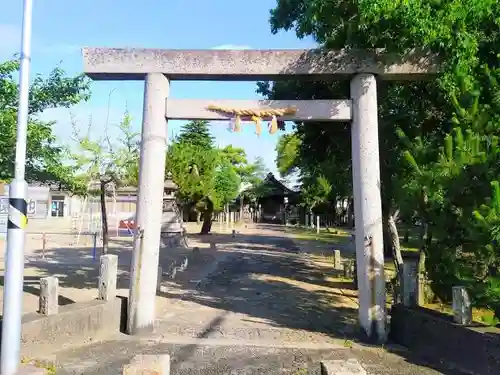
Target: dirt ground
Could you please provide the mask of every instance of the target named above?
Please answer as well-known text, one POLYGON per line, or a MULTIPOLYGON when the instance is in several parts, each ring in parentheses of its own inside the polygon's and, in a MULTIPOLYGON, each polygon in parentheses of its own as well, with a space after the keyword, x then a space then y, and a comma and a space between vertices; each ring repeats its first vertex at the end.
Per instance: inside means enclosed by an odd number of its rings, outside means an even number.
MULTIPOLYGON (((157 319, 154 336, 143 338, 121 336, 80 348, 69 348, 57 353, 58 374, 118 374, 133 355, 144 353, 170 353, 174 375, 235 373, 248 374, 304 373, 319 375, 319 359, 357 358, 372 375, 458 374, 458 372, 442 371, 412 358, 408 352, 395 353, 385 348, 367 348, 357 344, 357 293, 351 281, 342 278, 339 271, 333 269, 333 250, 340 249, 343 258, 354 257, 354 248, 351 242, 332 244, 317 241, 297 240, 281 226, 249 225, 232 228, 214 223, 212 235, 198 236, 200 226, 187 224, 189 249, 161 249, 160 265, 165 271, 173 261, 189 258, 188 268, 171 279, 165 277, 157 297, 157 319)), ((92 238, 83 236, 77 245, 69 222, 50 221, 29 227, 25 254, 24 313, 38 310, 39 278, 48 275, 58 276, 60 285, 60 305, 96 299, 99 261, 93 257, 92 238), (45 251, 42 232, 46 234, 45 251)), ((118 238, 111 241, 110 253, 119 255, 118 293, 127 297, 132 249, 131 238, 118 238)), ((3 306, 3 268, 0 272, 0 302, 3 306)))
MULTIPOLYGON (((97 288, 101 243, 97 242, 96 250, 94 255, 93 237, 84 234, 79 237, 71 231, 71 221, 62 219, 34 221, 28 226, 26 238, 25 257, 23 313, 38 312, 39 278, 49 276, 55 276, 59 278, 60 305, 91 300, 97 298, 97 288)), ((188 223, 187 227, 189 248, 167 249, 160 251, 160 265, 166 274, 172 262, 179 262, 187 256, 190 262, 185 272, 176 274, 176 280, 188 279, 195 282, 201 265, 204 269, 224 255, 224 250, 215 246, 216 242, 222 244, 230 237, 230 230, 214 224, 215 233, 211 236, 210 241, 200 241, 196 235, 199 231, 199 226, 188 223), (201 250, 195 254, 191 251, 193 247, 197 247, 201 250)), ((132 238, 128 237, 111 238, 109 253, 119 255, 118 295, 128 296, 130 263, 132 258, 132 238)), ((3 309, 4 253, 2 250, 0 258, 0 315, 3 309)), ((157 306, 160 312, 164 310, 166 302, 164 298, 158 297, 157 306)), ((174 284, 165 275, 164 280, 165 286, 174 284)), ((0 239, 0 249, 5 249, 5 241, 0 239)))
MULTIPOLYGON (((303 243, 298 244, 279 227, 257 225, 247 228, 238 228, 234 237, 227 233, 215 233, 209 236, 192 236, 205 249, 216 248, 215 254, 219 256, 216 269, 198 283, 194 283, 187 277, 165 282, 158 297, 162 311, 158 310, 155 333, 142 339, 125 335, 85 347, 65 350, 56 354, 61 374, 115 375, 121 373, 121 368, 136 354, 170 354, 172 375, 253 374, 260 375, 290 374, 319 375, 319 360, 357 358, 370 375, 415 375, 460 374, 455 371, 444 371, 412 358, 410 353, 387 347, 368 347, 357 342, 358 324, 357 293, 351 280, 342 279, 334 268, 331 255, 338 245, 303 243)), ((341 251, 344 257, 352 256, 353 249, 347 242, 341 251)))

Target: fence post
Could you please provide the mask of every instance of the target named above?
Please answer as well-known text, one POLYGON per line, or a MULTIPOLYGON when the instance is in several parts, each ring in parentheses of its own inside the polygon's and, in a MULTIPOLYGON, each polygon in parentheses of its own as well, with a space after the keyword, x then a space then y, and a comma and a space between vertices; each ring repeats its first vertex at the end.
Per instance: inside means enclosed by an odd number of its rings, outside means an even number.
POLYGON ((135 356, 129 364, 124 366, 122 374, 125 375, 151 374, 162 375, 170 375, 170 356, 167 354, 163 354, 159 355, 139 355, 135 356))
POLYGON ((93 232, 95 233, 92 233, 92 241, 93 245, 92 250, 92 259, 95 261, 97 257, 97 232, 93 232))
POLYGON ((402 269, 402 295, 403 305, 407 307, 411 307, 418 306, 418 272, 419 274, 418 265, 418 259, 411 259, 405 258, 402 269))
POLYGON ((340 250, 334 250, 333 255, 334 265, 334 269, 337 270, 341 270, 342 268, 342 262, 340 250))
POLYGON ((320 371, 321 375, 328 375, 351 374, 366 375, 367 373, 361 364, 355 359, 349 359, 345 360, 338 360, 320 361, 320 371))
POLYGON ((467 291, 465 287, 461 286, 453 286, 452 289, 452 305, 454 316, 454 321, 459 324, 464 325, 471 324, 472 320, 472 311, 471 302, 467 291))
POLYGON ((48 277, 44 277, 40 279, 40 284, 39 307, 39 313, 43 315, 52 315, 58 313, 58 298, 59 286, 57 277, 50 276, 48 277))
POLYGON ((100 268, 98 290, 98 299, 100 300, 109 301, 116 297, 117 283, 118 261, 118 256, 111 254, 107 254, 100 257, 100 268))
POLYGON ((42 235, 42 259, 45 259, 46 243, 46 235, 45 231, 42 235))

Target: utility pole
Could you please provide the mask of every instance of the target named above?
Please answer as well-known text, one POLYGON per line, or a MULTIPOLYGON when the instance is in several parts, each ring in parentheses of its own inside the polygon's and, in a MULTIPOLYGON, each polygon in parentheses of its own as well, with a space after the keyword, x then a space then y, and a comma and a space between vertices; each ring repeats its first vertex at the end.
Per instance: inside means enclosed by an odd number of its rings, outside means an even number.
POLYGON ((17 118, 17 131, 15 165, 15 177, 9 187, 9 200, 7 246, 5 266, 4 294, 0 370, 1 375, 13 375, 17 372, 20 362, 21 330, 21 324, 23 297, 24 251, 25 243, 25 230, 27 222, 27 184, 25 180, 26 153, 29 95, 29 80, 31 53, 32 15, 33 0, 24 0, 22 39, 20 61, 19 98, 17 118))

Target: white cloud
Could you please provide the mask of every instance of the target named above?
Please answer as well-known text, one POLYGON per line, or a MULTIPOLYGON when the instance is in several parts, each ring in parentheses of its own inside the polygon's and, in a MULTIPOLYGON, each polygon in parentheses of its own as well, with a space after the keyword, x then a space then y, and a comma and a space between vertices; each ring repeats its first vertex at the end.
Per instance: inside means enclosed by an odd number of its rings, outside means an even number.
POLYGON ((218 50, 247 50, 251 49, 251 47, 246 45, 240 45, 228 44, 224 44, 222 45, 216 46, 211 48, 211 49, 218 50))

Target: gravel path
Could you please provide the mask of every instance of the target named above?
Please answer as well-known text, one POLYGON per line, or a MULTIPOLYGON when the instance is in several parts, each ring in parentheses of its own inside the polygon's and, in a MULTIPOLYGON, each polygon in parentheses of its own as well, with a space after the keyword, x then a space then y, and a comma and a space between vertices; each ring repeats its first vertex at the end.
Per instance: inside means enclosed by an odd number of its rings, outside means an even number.
POLYGON ((165 308, 158 318, 155 335, 145 338, 117 337, 107 342, 97 343, 87 347, 69 350, 57 354, 61 374, 119 374, 123 365, 136 354, 169 353, 172 359, 172 371, 173 375, 210 374, 319 374, 319 361, 323 359, 340 359, 357 358, 371 375, 460 374, 452 371, 438 371, 419 364, 403 351, 394 353, 394 349, 364 347, 354 343, 357 315, 356 292, 350 289, 349 284, 336 282, 324 276, 332 272, 329 264, 314 264, 296 245, 293 240, 280 234, 278 230, 261 228, 241 229, 234 240, 230 235, 216 237, 206 236, 204 242, 217 243, 218 252, 225 254, 216 268, 198 284, 186 280, 164 285, 162 296, 165 308))

